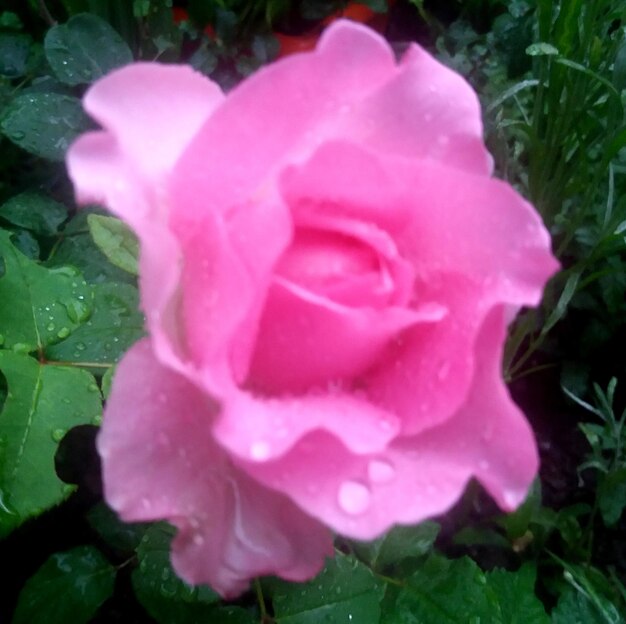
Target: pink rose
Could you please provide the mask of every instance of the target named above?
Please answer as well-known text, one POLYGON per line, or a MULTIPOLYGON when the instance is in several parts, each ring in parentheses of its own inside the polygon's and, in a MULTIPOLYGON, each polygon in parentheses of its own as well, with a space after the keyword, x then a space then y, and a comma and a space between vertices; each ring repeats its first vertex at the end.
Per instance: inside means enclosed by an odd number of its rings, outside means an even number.
POLYGON ((547 233, 535 211, 507 184, 490 178, 492 162, 483 143, 479 100, 465 81, 414 44, 397 64, 387 42, 365 27, 339 21, 327 30, 315 51, 291 57, 264 68, 224 97, 217 85, 187 67, 140 63, 115 71, 88 90, 84 107, 104 128, 81 137, 69 150, 69 168, 80 202, 102 202, 134 228, 141 241, 141 296, 151 337, 134 345, 119 366, 99 439, 107 500, 126 521, 167 519, 178 527, 172 558, 178 573, 191 583, 206 582, 226 597, 242 592, 254 575, 273 574, 299 582, 316 574, 332 551, 332 531, 358 539, 375 538, 394 524, 412 524, 447 510, 459 497, 469 479, 475 475, 504 509, 514 509, 523 499, 538 467, 532 430, 508 394, 499 369, 509 310, 539 303, 545 282, 557 269, 547 233))

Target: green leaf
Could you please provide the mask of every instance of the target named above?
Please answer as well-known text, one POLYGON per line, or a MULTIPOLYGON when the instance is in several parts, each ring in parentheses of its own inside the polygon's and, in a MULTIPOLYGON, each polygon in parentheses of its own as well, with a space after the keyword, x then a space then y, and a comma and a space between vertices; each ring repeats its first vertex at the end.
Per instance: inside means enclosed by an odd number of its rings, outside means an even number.
POLYGON ((95 214, 90 214, 87 219, 90 232, 96 244, 112 264, 133 275, 138 275, 138 265, 139 245, 136 235, 122 221, 116 218, 103 216, 95 214))
POLYGON ((88 283, 115 282, 123 282, 133 284, 137 281, 135 277, 113 265, 109 261, 96 245, 89 231, 87 220, 90 213, 89 209, 84 209, 69 221, 63 231, 63 238, 53 254, 47 261, 47 266, 72 265, 78 268, 88 283))
POLYGON ((617 523, 621 517, 623 512, 626 507, 626 467, 622 467, 603 476, 598 487, 598 502, 600 511, 604 522, 607 526, 611 526, 617 523))
POLYGON ((31 260, 38 261, 40 254, 40 249, 38 241, 29 231, 22 229, 15 229, 10 230, 12 243, 18 251, 31 260))
POLYGON ((66 150, 72 141, 91 126, 83 110, 79 99, 70 96, 53 93, 27 93, 14 98, 6 108, 0 122, 0 128, 4 135, 14 143, 30 153, 43 158, 60 161, 64 159, 66 150))
POLYGON ((114 375, 117 367, 116 366, 112 366, 107 369, 102 378, 101 383, 101 387, 104 398, 106 401, 108 398, 110 393, 114 375))
POLYGON ((92 292, 77 270, 72 267, 60 267, 48 269, 27 258, 13 246, 8 232, 0 230, 0 255, 4 258, 5 273, 0 279, 0 301, 7 302, 0 306, 0 325, 4 339, 4 348, 10 348, 22 352, 30 352, 40 350, 53 343, 66 338, 82 323, 88 318, 91 312, 92 292))
POLYGON ((179 578, 171 567, 170 558, 170 548, 174 529, 166 524, 160 523, 154 525, 147 530, 137 550, 139 565, 132 573, 132 582, 137 598, 151 616, 161 624, 194 624, 198 622, 218 621, 210 619, 215 611, 215 606, 220 597, 207 586, 191 587, 179 578))
POLYGON ((486 574, 488 584, 496 595, 499 607, 499 621, 503 624, 549 624, 550 620, 542 603, 535 594, 536 570, 532 564, 525 564, 517 572, 510 572, 500 569, 494 570, 486 574))
POLYGON ((564 593, 562 594, 556 607, 552 612, 552 624, 620 624, 620 619, 612 621, 605 618, 602 613, 585 594, 572 587, 568 587, 564 593))
POLYGON ((20 30, 24 27, 19 17, 16 13, 9 11, 3 11, 0 15, 0 28, 12 29, 15 30, 20 30))
POLYGON ((0 76, 4 76, 10 79, 21 77, 27 72, 29 52, 32 41, 31 37, 25 34, 9 33, 0 33, 0 76))
POLYGON ((50 236, 54 235, 58 232, 59 226, 68 218, 68 210, 64 205, 48 197, 32 191, 27 191, 14 196, 0 206, 0 217, 12 224, 34 232, 39 235, 50 236))
POLYGON ((81 546, 69 551, 52 555, 35 574, 26 583, 19 597, 12 624, 82 624, 90 621, 98 609, 113 593, 116 570, 97 549, 89 546, 81 546))
POLYGON ((74 368, 42 365, 31 357, 0 349, 0 369, 6 379, 8 391, 0 419, 0 498, 4 501, 0 509, 0 537, 28 519, 61 502, 74 489, 57 478, 54 459, 58 444, 68 430, 77 425, 90 423, 100 416, 102 408, 100 393, 94 377, 85 371, 74 368))
POLYGON ((131 50, 118 33, 104 20, 92 14, 85 13, 72 16, 66 24, 54 26, 46 34, 44 45, 47 60, 58 78, 66 84, 75 85, 93 82, 115 68, 131 63, 133 59, 131 50))
POLYGON ((438 555, 433 555, 408 580, 406 586, 401 588, 389 587, 382 605, 383 613, 380 624, 394 624, 400 621, 404 624, 478 624, 484 622, 497 624, 498 605, 494 595, 488 589, 485 576, 476 563, 467 558, 450 560, 438 555))
POLYGON ((45 352, 47 359, 60 361, 89 362, 112 364, 116 362, 131 345, 144 335, 144 317, 138 310, 138 293, 136 288, 127 284, 103 283, 92 286, 95 299, 93 312, 88 321, 73 331, 71 335, 61 343, 50 345, 45 352))
POLYGON ((91 526, 108 545, 117 551, 123 553, 131 553, 138 547, 147 529, 148 525, 141 523, 126 523, 121 521, 115 512, 108 507, 105 503, 99 503, 92 507, 86 515, 87 520, 91 526))
POLYGON ((382 569, 387 566, 399 564, 402 560, 412 557, 420 557, 428 553, 432 548, 440 528, 438 523, 427 521, 415 526, 398 526, 393 528, 382 537, 369 543, 359 542, 353 542, 355 552, 375 569, 382 569))
POLYGON ((379 603, 384 590, 382 582, 378 580, 368 568, 352 557, 337 552, 335 558, 328 561, 323 571, 310 582, 302 584, 289 583, 278 580, 269 580, 267 584, 270 590, 277 624, 316 624, 320 622, 335 624, 352 622, 356 624, 378 624, 380 616, 379 603))
POLYGON ((478 624, 482 623, 497 624, 549 624, 549 619, 542 604, 534 593, 536 570, 531 564, 525 565, 516 572, 495 570, 486 574, 482 572, 475 562, 468 558, 450 560, 438 555, 433 555, 410 578, 404 587, 389 586, 383 604, 383 616, 380 624, 394 624, 400 621, 404 624, 478 624))

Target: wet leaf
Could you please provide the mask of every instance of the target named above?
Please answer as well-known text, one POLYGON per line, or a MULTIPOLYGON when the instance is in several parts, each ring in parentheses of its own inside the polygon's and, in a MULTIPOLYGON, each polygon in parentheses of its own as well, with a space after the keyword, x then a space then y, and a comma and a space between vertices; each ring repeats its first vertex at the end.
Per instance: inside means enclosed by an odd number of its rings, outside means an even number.
POLYGON ((113 593, 116 570, 97 549, 90 546, 82 546, 68 551, 52 555, 26 584, 20 595, 12 624, 81 624, 89 622, 98 609, 113 593))
POLYGON ((64 205, 50 198, 33 191, 27 191, 12 197, 0 206, 0 217, 12 224, 45 236, 53 236, 58 232, 59 226, 68 218, 68 210, 64 205))
POLYGON ((112 264, 133 275, 138 275, 138 265, 139 243, 134 233, 120 220, 113 217, 108 217, 90 213, 88 217, 88 226, 93 239, 96 244, 112 264))
POLYGON ((34 155, 51 160, 63 160, 67 149, 71 142, 90 127, 90 123, 83 111, 80 100, 70 96, 53 93, 27 93, 14 98, 6 108, 0 120, 0 129, 5 136, 18 146, 34 155))
POLYGON ((133 58, 131 50, 118 33, 105 21, 94 15, 85 13, 72 16, 66 24, 54 26, 47 33, 44 44, 46 58, 59 80, 70 85, 91 83, 116 68, 132 62, 133 58))
POLYGON ((0 76, 4 76, 10 79, 21 77, 26 73, 28 64, 28 58, 32 41, 31 37, 25 34, 9 33, 0 33, 0 76))
POLYGON ((80 327, 74 330, 68 338, 47 348, 45 352, 47 358, 52 360, 114 364, 134 342, 144 335, 144 317, 138 310, 138 293, 136 288, 127 284, 103 283, 92 286, 95 298, 93 312, 89 320, 80 327))
POLYGON ((335 558, 328 561, 323 571, 310 582, 301 584, 291 583, 273 579, 267 583, 272 597, 277 624, 315 624, 322 622, 329 624, 378 624, 380 617, 379 602, 385 589, 382 582, 377 579, 369 569, 352 557, 337 553, 335 558))
POLYGON ((515 573, 499 570, 486 574, 470 558, 451 560, 434 554, 427 562, 409 578, 404 586, 389 586, 382 605, 383 613, 381 624, 395 624, 400 621, 404 624, 478 624, 485 622, 492 624, 549 624, 549 619, 541 603, 534 593, 535 571, 531 565, 525 566, 515 573))
POLYGON ((65 499, 74 488, 62 482, 55 472, 54 458, 59 443, 69 429, 77 425, 90 423, 101 414, 101 396, 93 375, 75 368, 45 365, 26 355, 0 349, 0 368, 6 380, 7 395, 0 417, 0 537, 5 535, 28 518, 37 515, 65 499))
POLYGON ((397 564, 408 557, 420 557, 428 553, 432 548, 439 531, 439 525, 434 522, 424 522, 415 526, 399 526, 392 529, 380 538, 369 543, 355 542, 354 547, 358 555, 364 559, 375 569, 381 569, 387 566, 397 564))
POLYGON ((56 266, 69 264, 78 268, 88 283, 115 282, 135 283, 135 277, 111 264, 94 242, 88 228, 87 220, 90 213, 86 208, 70 220, 63 230, 63 238, 52 257, 47 260, 47 266, 56 266))
POLYGON ((24 353, 40 350, 51 344, 67 338, 73 331, 89 317, 92 307, 92 292, 78 271, 72 267, 45 268, 19 252, 12 243, 9 232, 0 229, 0 253, 4 260, 5 273, 0 279, 0 300, 3 304, 0 308, 0 325, 4 339, 3 346, 24 353))
POLYGON ((160 523, 154 525, 147 530, 137 550, 139 565, 132 573, 132 582, 138 600, 155 620, 161 624, 169 624, 173 622, 180 624, 193 624, 197 622, 218 622, 219 620, 211 619, 215 614, 215 606, 219 601, 219 596, 206 586, 193 587, 188 585, 177 576, 170 563, 170 547, 174 529, 166 524, 160 523))

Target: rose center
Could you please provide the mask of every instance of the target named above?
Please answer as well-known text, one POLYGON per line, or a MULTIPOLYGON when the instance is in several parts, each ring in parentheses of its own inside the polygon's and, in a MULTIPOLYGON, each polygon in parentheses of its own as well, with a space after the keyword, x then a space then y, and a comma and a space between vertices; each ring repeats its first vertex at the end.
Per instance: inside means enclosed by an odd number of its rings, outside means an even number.
POLYGON ((378 253, 368 245, 357 239, 341 233, 310 228, 298 228, 293 241, 280 260, 276 269, 276 274, 314 293, 343 304, 352 306, 365 305, 377 307, 385 302, 380 300, 381 295, 387 294, 391 286, 378 253))

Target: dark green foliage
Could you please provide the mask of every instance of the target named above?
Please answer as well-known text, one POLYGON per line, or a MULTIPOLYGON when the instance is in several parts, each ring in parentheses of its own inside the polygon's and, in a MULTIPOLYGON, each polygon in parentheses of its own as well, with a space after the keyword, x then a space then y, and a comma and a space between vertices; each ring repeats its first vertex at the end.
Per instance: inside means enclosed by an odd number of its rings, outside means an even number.
POLYGON ((65 624, 69 622, 77 624, 86 624, 106 599, 112 594, 116 571, 100 553, 92 547, 85 546, 53 555, 28 582, 21 593, 12 624, 65 624))

